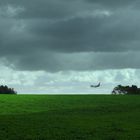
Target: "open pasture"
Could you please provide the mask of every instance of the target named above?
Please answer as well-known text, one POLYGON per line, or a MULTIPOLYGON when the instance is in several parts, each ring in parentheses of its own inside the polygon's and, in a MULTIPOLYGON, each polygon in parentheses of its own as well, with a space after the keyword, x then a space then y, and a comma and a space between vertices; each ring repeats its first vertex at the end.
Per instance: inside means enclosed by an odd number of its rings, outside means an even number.
POLYGON ((3 140, 66 140, 140 140, 140 96, 130 96, 116 95, 118 96, 110 95, 0 95, 0 139, 3 140))

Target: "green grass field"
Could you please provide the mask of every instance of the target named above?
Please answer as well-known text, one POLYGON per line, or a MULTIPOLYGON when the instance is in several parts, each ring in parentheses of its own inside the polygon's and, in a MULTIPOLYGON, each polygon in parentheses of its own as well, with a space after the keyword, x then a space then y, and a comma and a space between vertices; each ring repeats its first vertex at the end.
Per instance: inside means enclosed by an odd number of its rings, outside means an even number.
POLYGON ((140 140, 140 96, 125 96, 101 95, 51 95, 0 95, 0 140, 140 140))

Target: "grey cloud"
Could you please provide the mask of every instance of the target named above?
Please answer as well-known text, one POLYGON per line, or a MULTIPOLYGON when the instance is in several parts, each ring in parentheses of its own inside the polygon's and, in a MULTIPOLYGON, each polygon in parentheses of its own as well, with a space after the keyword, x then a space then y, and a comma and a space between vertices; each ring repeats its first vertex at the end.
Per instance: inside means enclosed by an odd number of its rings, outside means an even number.
POLYGON ((45 42, 44 43, 48 49, 55 51, 66 52, 82 52, 86 51, 88 52, 93 51, 98 52, 125 51, 132 50, 134 51, 139 49, 139 43, 140 29, 139 27, 140 19, 138 15, 137 11, 128 11, 131 17, 125 15, 127 14, 123 13, 118 13, 110 17, 76 17, 65 21, 65 20, 58 21, 53 23, 44 22, 32 25, 32 22, 29 26, 29 30, 34 34, 39 37, 44 37, 45 42), (120 14, 124 14, 122 16, 122 18, 120 14))
POLYGON ((25 70, 32 70, 30 71, 38 70, 43 70, 52 72, 61 71, 70 71, 68 70, 83 71, 101 70, 114 69, 122 69, 129 68, 136 69, 140 69, 139 58, 140 53, 136 52, 120 53, 74 53, 70 54, 60 53, 50 53, 52 52, 44 53, 43 52, 39 55, 37 54, 36 56, 34 55, 33 54, 27 57, 27 56, 22 57, 20 56, 14 58, 9 57, 9 62, 12 62, 14 65, 16 69, 25 70))
POLYGON ((16 69, 25 70, 41 70, 52 71, 52 72, 64 70, 66 71, 71 70, 75 70, 80 71, 104 69, 140 68, 138 60, 139 60, 140 42, 140 18, 139 16, 140 10, 132 8, 139 2, 137 0, 131 1, 127 0, 121 1, 115 1, 109 0, 105 1, 101 0, 86 1, 82 0, 70 1, 63 0, 59 1, 54 0, 50 1, 38 0, 31 1, 23 0, 16 0, 12 1, 8 0, 4 1, 0 0, 0 8, 7 6, 11 6, 13 10, 17 8, 22 9, 19 13, 16 9, 14 14, 10 16, 4 13, 0 14, 0 58, 6 58, 9 63, 14 65, 16 69), (131 60, 132 55, 136 55, 131 60), (112 7, 116 8, 114 11, 112 7))
POLYGON ((122 0, 124 1, 120 0, 115 1, 117 0, 104 0, 106 1, 102 0, 86 0, 84 1, 89 2, 93 4, 97 4, 102 6, 105 7, 103 6, 110 8, 115 8, 113 7, 118 8, 123 7, 127 7, 131 5, 132 6, 136 6, 138 4, 139 0, 133 0, 135 1, 129 0, 122 0))
POLYGON ((46 0, 29 0, 31 1, 25 0, 12 0, 14 1, 7 0, 3 1, 1 0, 0 3, 1 6, 4 6, 11 5, 15 7, 19 7, 24 8, 24 12, 23 10, 19 15, 16 16, 19 18, 45 18, 54 19, 65 18, 69 16, 76 16, 74 15, 83 12, 87 10, 104 9, 110 9, 114 10, 114 6, 117 10, 118 9, 131 6, 131 7, 135 6, 133 7, 137 6, 139 1, 137 0, 116 0, 77 0, 73 1, 75 0, 67 1, 69 0, 58 0, 60 1, 54 0, 50 0, 52 1, 46 0))
POLYGON ((20 7, 24 8, 24 11, 17 16, 19 18, 48 18, 52 19, 59 18, 64 18, 64 17, 73 15, 80 10, 81 11, 84 6, 85 3, 79 1, 71 1, 59 0, 61 1, 54 0, 48 1, 50 0, 29 0, 31 1, 25 0, 16 0, 12 1, 8 0, 5 0, 3 3, 1 0, 0 5, 5 6, 10 5, 14 7, 20 7))

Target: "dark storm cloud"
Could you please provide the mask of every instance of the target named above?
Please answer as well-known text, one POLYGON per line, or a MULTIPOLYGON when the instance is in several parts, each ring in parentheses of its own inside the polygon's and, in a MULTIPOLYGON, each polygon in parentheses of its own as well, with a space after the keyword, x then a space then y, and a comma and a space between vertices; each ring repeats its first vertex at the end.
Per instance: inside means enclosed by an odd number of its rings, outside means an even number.
POLYGON ((80 2, 74 1, 70 1, 72 2, 65 0, 59 0, 61 1, 53 0, 35 0, 11 0, 13 1, 7 0, 3 1, 1 0, 0 5, 4 6, 11 5, 15 7, 20 7, 26 9, 16 17, 23 18, 52 18, 50 19, 57 18, 61 18, 75 14, 75 12, 82 8, 83 7, 83 3, 80 7, 79 3, 80 2), (79 7, 76 6, 78 6, 79 4, 79 7))
POLYGON ((9 62, 14 64, 16 68, 23 70, 46 70, 50 71, 69 70, 84 70, 130 68, 140 68, 138 61, 138 54, 134 57, 130 56, 140 51, 140 15, 140 10, 136 7, 139 1, 135 0, 134 1, 126 0, 122 1, 108 0, 75 0, 70 1, 62 0, 59 1, 55 0, 27 0, 6 0, 4 1, 0 0, 0 56, 6 58, 9 62))
POLYGON ((117 0, 103 0, 105 1, 101 0, 85 0, 87 3, 87 1, 93 4, 96 4, 108 7, 109 8, 113 8, 111 7, 115 8, 114 7, 118 8, 126 6, 126 7, 132 5, 136 6, 134 5, 138 4, 139 0, 133 0, 135 1, 129 0, 122 0, 124 1, 120 0, 115 1, 117 0))
POLYGON ((97 17, 89 18, 91 17, 79 18, 74 18, 64 21, 60 21, 53 23, 47 25, 46 23, 41 23, 34 26, 31 26, 31 32, 34 32, 38 37, 39 38, 41 36, 45 37, 46 41, 47 48, 54 51, 67 52, 81 52, 88 51, 86 52, 95 51, 103 52, 118 51, 137 50, 139 46, 138 45, 132 46, 135 41, 139 41, 140 31, 138 23, 140 23, 140 17, 130 18, 135 20, 137 19, 136 23, 132 21, 129 21, 128 17, 121 17, 122 22, 116 23, 118 22, 116 21, 120 19, 117 14, 116 16, 111 18, 105 17, 97 17))
MULTIPOLYGON (((80 71, 100 70, 109 69, 121 69, 130 68, 139 69, 140 67, 139 59, 140 53, 136 52, 118 53, 75 53, 69 54, 61 53, 50 53, 52 52, 44 53, 42 51, 42 53, 30 56, 17 56, 10 58, 12 57, 7 58, 9 59, 13 62, 14 66, 19 69, 22 70, 32 70, 30 71, 39 70, 46 70, 51 72, 62 71, 62 70, 67 71, 71 70, 80 71)), ((8 61, 7 64, 8 65, 9 65, 8 61)), ((11 66, 14 68, 16 68, 15 67, 11 66)))

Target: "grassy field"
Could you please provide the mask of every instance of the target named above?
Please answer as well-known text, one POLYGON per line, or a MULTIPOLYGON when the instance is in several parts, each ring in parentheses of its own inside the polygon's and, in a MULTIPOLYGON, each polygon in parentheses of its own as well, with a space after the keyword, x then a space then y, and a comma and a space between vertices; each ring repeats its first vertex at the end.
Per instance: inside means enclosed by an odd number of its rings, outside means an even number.
POLYGON ((140 140, 140 96, 124 96, 102 95, 52 95, 54 96, 48 95, 0 95, 0 140, 140 140))

